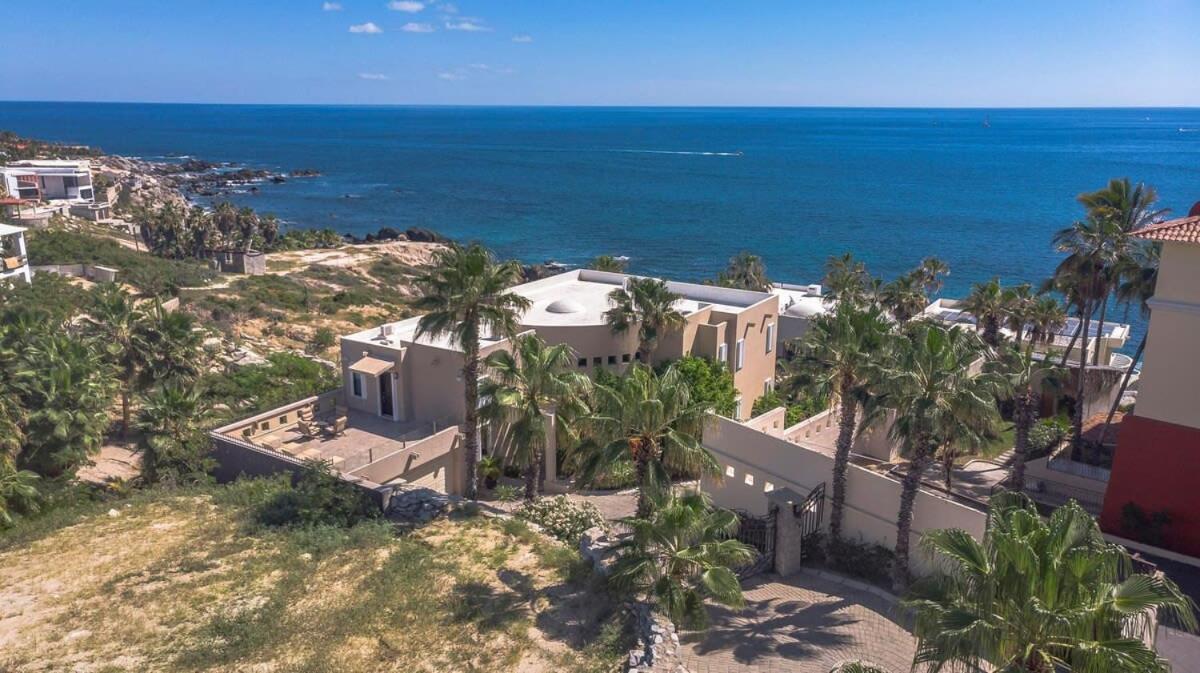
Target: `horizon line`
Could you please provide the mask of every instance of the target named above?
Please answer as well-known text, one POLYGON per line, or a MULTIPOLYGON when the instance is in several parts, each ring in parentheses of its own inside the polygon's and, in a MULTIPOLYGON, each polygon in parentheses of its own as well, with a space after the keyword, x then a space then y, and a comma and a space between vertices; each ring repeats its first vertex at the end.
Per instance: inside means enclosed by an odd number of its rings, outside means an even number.
POLYGON ((825 104, 800 105, 710 104, 584 104, 560 103, 553 104, 517 103, 360 103, 338 102, 326 103, 304 102, 240 102, 154 101, 44 100, 0 98, 0 104, 118 105, 205 106, 258 107, 346 107, 371 108, 540 108, 643 109, 815 109, 890 110, 1148 110, 1200 110, 1200 105, 963 105, 847 105, 825 104))

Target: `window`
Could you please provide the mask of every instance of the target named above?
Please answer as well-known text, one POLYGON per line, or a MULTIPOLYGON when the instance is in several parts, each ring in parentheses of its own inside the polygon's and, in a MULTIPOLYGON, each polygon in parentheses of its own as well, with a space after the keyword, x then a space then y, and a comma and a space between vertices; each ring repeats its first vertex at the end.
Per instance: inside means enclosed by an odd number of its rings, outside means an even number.
POLYGON ((718 345, 716 359, 718 362, 723 363, 727 362, 727 343, 722 343, 718 345))
POLYGON ((768 354, 772 353, 775 342, 775 330, 776 326, 775 323, 769 323, 766 328, 766 337, 765 352, 768 354))
POLYGON ((64 188, 70 189, 73 188, 77 188, 79 185, 77 176, 63 176, 63 182, 64 188))
POLYGON ((579 368, 586 368, 587 366, 587 358, 585 357, 580 357, 582 358, 578 358, 577 364, 579 368))
POLYGON ((739 339, 736 344, 735 359, 735 371, 739 371, 744 367, 745 345, 745 339, 739 339))
POLYGON ((615 355, 610 355, 607 357, 607 361, 610 366, 612 365, 616 365, 617 363, 617 356, 615 355))
POLYGON ((636 361, 641 362, 642 360, 642 355, 640 351, 634 354, 634 357, 636 361))
POLYGON ((742 416, 742 408, 743 406, 741 398, 735 400, 734 418, 740 420, 742 416))
POLYGON ((628 353, 626 353, 622 355, 622 363, 629 363, 631 360, 631 355, 628 353))
POLYGON ((774 382, 772 378, 768 378, 764 380, 763 389, 763 394, 766 395, 771 393, 774 387, 774 382))
POLYGON ((603 357, 597 356, 592 358, 592 362, 593 366, 598 367, 602 366, 603 362, 603 357))
POLYGON ((362 375, 358 372, 351 372, 352 382, 352 392, 353 396, 361 399, 365 397, 364 392, 364 387, 362 375))

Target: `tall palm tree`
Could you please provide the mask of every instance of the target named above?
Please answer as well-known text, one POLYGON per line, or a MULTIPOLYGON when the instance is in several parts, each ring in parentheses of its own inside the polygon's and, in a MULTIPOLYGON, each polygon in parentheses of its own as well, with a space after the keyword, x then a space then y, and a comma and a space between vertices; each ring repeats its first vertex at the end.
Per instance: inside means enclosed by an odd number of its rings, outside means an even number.
POLYGON ((1028 311, 1029 340, 1031 345, 1052 343, 1057 332, 1066 323, 1066 313, 1059 301, 1052 297, 1043 295, 1035 297, 1028 311))
POLYGON ((684 316, 673 306, 680 296, 670 291, 664 281, 652 278, 630 278, 626 286, 612 291, 609 295, 610 309, 603 314, 614 333, 623 334, 636 327, 639 342, 638 353, 640 362, 648 364, 659 341, 665 334, 682 328, 685 324, 684 316))
POLYGON ((983 341, 993 348, 999 345, 999 330, 1005 314, 1005 303, 1004 290, 997 277, 986 282, 974 284, 970 293, 963 302, 964 309, 973 315, 982 331, 983 341))
POLYGON ((935 257, 926 257, 912 273, 918 282, 928 295, 939 292, 943 286, 942 277, 950 275, 950 268, 945 262, 935 257))
POLYGON ((846 494, 846 473, 857 427, 857 412, 876 366, 884 360, 890 326, 879 307, 861 307, 849 302, 837 304, 833 311, 817 317, 802 340, 798 360, 801 366, 815 378, 823 393, 834 393, 839 403, 839 427, 832 478, 832 492, 830 522, 830 540, 840 540, 846 494))
POLYGON ((624 552, 615 563, 610 577, 616 587, 650 595, 674 624, 688 628, 703 628, 707 623, 706 599, 739 609, 745 602, 735 569, 754 560, 755 550, 732 537, 738 526, 738 517, 731 511, 712 507, 706 496, 697 490, 667 498, 662 508, 648 515, 626 520, 633 533, 618 545, 624 552))
POLYGON ((636 364, 624 377, 612 379, 610 383, 596 383, 593 389, 593 408, 586 421, 589 438, 578 447, 581 454, 579 478, 582 483, 591 483, 610 466, 624 460, 632 459, 638 488, 637 517, 646 518, 670 489, 670 471, 719 476, 719 467, 714 457, 699 441, 707 413, 705 404, 693 398, 686 379, 671 364, 661 375, 642 364, 636 364))
POLYGON ((880 292, 880 300, 883 305, 888 307, 893 317, 902 325, 921 313, 929 303, 924 289, 924 285, 915 273, 910 273, 901 276, 883 286, 880 292))
POLYGON ((568 447, 578 439, 574 421, 585 413, 584 394, 589 381, 587 377, 571 370, 574 360, 572 349, 564 343, 548 347, 538 335, 527 335, 516 340, 514 351, 495 351, 484 360, 490 377, 481 384, 480 393, 487 402, 481 410, 483 419, 507 425, 507 437, 513 443, 513 460, 524 468, 526 500, 533 500, 537 495, 544 464, 548 428, 547 413, 558 412, 556 427, 559 435, 567 439, 568 447))
POLYGON ((93 293, 91 307, 87 317, 89 330, 104 347, 116 369, 120 387, 121 409, 121 438, 127 437, 130 426, 131 415, 130 406, 141 370, 150 354, 140 337, 146 328, 146 316, 127 292, 115 283, 106 283, 98 286, 93 293))
POLYGON ((195 329, 195 319, 191 314, 181 311, 166 311, 161 302, 156 299, 148 311, 136 336, 141 350, 145 355, 139 383, 144 390, 159 382, 177 379, 195 379, 203 370, 203 333, 195 329))
MULTIPOLYGON (((1109 302, 1108 295, 1117 291, 1121 273, 1120 268, 1130 263, 1135 253, 1131 250, 1129 235, 1135 230, 1154 223, 1168 213, 1169 209, 1154 208, 1158 198, 1156 190, 1141 183, 1134 186, 1128 178, 1111 179, 1105 187, 1097 191, 1078 195, 1077 200, 1087 211, 1090 218, 1107 220, 1114 225, 1109 234, 1114 251, 1114 258, 1102 271, 1105 286, 1105 295, 1100 304, 1097 333, 1102 334, 1109 302)), ((1093 354, 1093 364, 1099 365, 1099 348, 1093 354)))
POLYGON ((1076 453, 1081 450, 1085 386, 1088 363, 1089 344, 1092 340, 1091 319, 1097 308, 1106 303, 1111 281, 1111 271, 1119 262, 1124 251, 1121 246, 1122 238, 1117 223, 1111 218, 1092 216, 1056 233, 1054 239, 1055 247, 1068 255, 1055 270, 1055 279, 1060 287, 1069 287, 1079 307, 1080 331, 1079 358, 1073 419, 1073 446, 1076 453))
POLYGON ((749 252, 743 250, 730 259, 726 270, 719 274, 715 284, 722 286, 762 292, 770 291, 771 284, 766 274, 765 265, 760 257, 749 252))
POLYGON ((165 480, 177 482, 183 479, 194 478, 205 473, 209 465, 206 438, 201 431, 211 414, 211 409, 199 388, 179 380, 172 380, 157 387, 144 396, 138 416, 138 426, 142 434, 137 447, 142 457, 142 475, 150 484, 165 480))
POLYGON ((422 294, 412 305, 416 310, 424 313, 418 322, 416 334, 418 339, 424 336, 446 336, 463 350, 464 418, 466 445, 465 457, 466 497, 474 500, 477 495, 477 464, 480 457, 478 418, 478 393, 480 358, 480 339, 485 334, 510 337, 516 334, 520 314, 530 306, 529 300, 506 289, 522 280, 521 266, 514 261, 498 263, 489 251, 478 244, 462 245, 454 243, 436 252, 432 269, 415 280, 422 294))
MULTIPOLYGON (((1143 318, 1148 319, 1150 314, 1149 302, 1155 293, 1161 249, 1158 244, 1146 244, 1138 247, 1136 251, 1121 270, 1122 281, 1117 290, 1118 299, 1128 307, 1136 303, 1143 318)), ((1143 334, 1135 351, 1130 365, 1124 374, 1120 385, 1109 411, 1099 439, 1100 444, 1104 443, 1118 408, 1130 381, 1134 368, 1144 353, 1148 336, 1148 322, 1147 329, 1143 334)))
POLYGON ((828 299, 837 302, 850 302, 861 303, 873 300, 872 291, 873 282, 867 271, 865 264, 855 259, 851 253, 846 253, 839 257, 830 257, 826 263, 823 281, 828 299))
POLYGON ((1032 343, 1024 350, 1017 344, 1002 350, 999 358, 987 366, 998 375, 1002 393, 1013 401, 1014 441, 1014 456, 1009 479, 1009 487, 1016 491, 1022 491, 1028 454, 1030 430, 1037 419, 1039 396, 1035 388, 1040 382, 1056 380, 1061 374, 1061 369, 1048 358, 1034 358, 1032 343))
POLYGON ((1127 550, 1105 540, 1094 518, 1073 501, 1055 510, 1048 520, 1042 518, 1033 503, 1020 493, 1002 493, 993 497, 982 543, 959 528, 927 531, 921 543, 940 558, 944 571, 916 584, 904 603, 915 613, 914 635, 919 639, 913 666, 924 665, 930 670, 987 670, 1037 673, 1074 672, 1083 673, 1166 673, 1171 668, 1144 639, 1153 637, 1155 612, 1171 615, 1190 632, 1197 629, 1193 602, 1163 575, 1135 574, 1127 550))
POLYGON ((1036 301, 1030 284, 1026 283, 1004 289, 1002 300, 1002 311, 1004 326, 1014 333, 1016 342, 1020 342, 1026 337, 1026 329, 1029 323, 1033 306, 1036 301))
POLYGON ((986 351, 976 333, 932 324, 913 323, 906 334, 896 337, 890 354, 878 373, 878 395, 871 397, 864 423, 882 421, 890 411, 895 416, 888 434, 909 462, 902 483, 893 571, 893 583, 898 590, 907 585, 909 573, 910 538, 914 502, 923 476, 940 448, 967 429, 983 432, 993 427, 997 420, 994 376, 973 370, 973 366, 986 351))

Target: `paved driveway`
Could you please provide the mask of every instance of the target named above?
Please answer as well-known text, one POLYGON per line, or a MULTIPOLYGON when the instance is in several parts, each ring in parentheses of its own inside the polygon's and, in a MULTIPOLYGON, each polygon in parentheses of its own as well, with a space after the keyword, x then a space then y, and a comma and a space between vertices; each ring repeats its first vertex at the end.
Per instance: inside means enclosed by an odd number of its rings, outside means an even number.
POLYGON ((909 672, 915 649, 915 639, 893 619, 893 606, 877 596, 808 574, 802 573, 785 579, 772 575, 762 576, 745 585, 747 607, 741 611, 713 609, 712 627, 702 634, 683 634, 681 640, 684 663, 692 673, 827 673, 837 664, 847 660, 866 660, 882 666, 892 673, 909 672))

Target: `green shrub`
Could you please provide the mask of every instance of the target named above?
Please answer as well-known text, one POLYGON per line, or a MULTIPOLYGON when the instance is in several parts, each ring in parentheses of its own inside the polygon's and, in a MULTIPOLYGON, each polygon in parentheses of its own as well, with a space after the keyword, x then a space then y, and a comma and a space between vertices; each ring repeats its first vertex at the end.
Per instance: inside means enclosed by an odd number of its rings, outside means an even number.
POLYGON ((331 328, 326 326, 318 328, 314 333, 312 338, 311 345, 315 350, 323 350, 333 346, 336 342, 336 336, 331 328))
POLYGON ((378 515, 378 509, 365 492, 339 478, 326 461, 306 461, 301 475, 293 488, 280 491, 258 508, 256 519, 262 525, 275 527, 296 525, 303 526, 322 525, 348 527, 378 515))
POLYGON ((202 386, 207 390, 211 403, 228 406, 234 415, 240 416, 265 410, 290 402, 337 388, 341 385, 338 374, 326 366, 304 357, 290 353, 279 352, 268 355, 266 364, 241 367, 228 372, 208 373, 202 380, 202 386))
POLYGON ((860 579, 884 588, 891 588, 891 571, 894 554, 892 549, 874 543, 844 538, 830 543, 827 550, 823 542, 823 535, 816 535, 811 543, 813 552, 811 557, 814 562, 846 575, 860 579), (832 557, 826 556, 826 550, 832 557))
POLYGON ((591 528, 604 525, 604 518, 593 504, 586 502, 573 502, 565 494, 553 497, 542 497, 521 506, 514 514, 519 518, 538 525, 548 534, 568 544, 576 544, 584 532, 591 528))
POLYGON ((635 467, 632 460, 622 460, 611 465, 590 484, 595 489, 624 489, 633 487, 636 483, 635 467))
POLYGON ((1031 427, 1029 431, 1027 460, 1039 458, 1048 454, 1065 440, 1069 432, 1069 427, 1066 421, 1060 417, 1041 419, 1031 427))
MULTIPOLYGON (((732 373, 727 365, 708 358, 692 356, 686 356, 670 363, 689 384, 693 400, 702 402, 719 415, 730 416, 734 413, 737 393, 734 387, 732 373)), ((668 364, 659 366, 660 373, 668 364)))
POLYGON ((157 257, 147 252, 134 250, 123 246, 111 239, 83 232, 57 229, 45 229, 29 233, 28 238, 28 253, 31 265, 68 264, 94 264, 116 268, 120 272, 117 279, 132 285, 149 294, 158 295, 174 294, 181 288, 207 285, 218 275, 205 263, 193 260, 176 260, 157 257))
POLYGON ((512 502, 521 498, 523 494, 524 489, 520 487, 509 484, 499 484, 493 492, 497 500, 504 502, 512 502))

